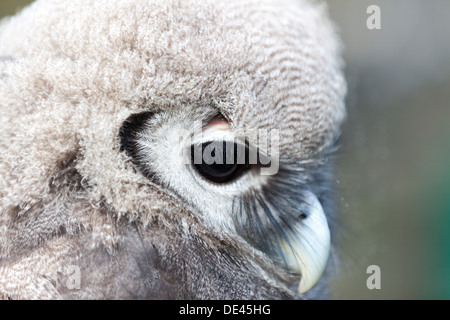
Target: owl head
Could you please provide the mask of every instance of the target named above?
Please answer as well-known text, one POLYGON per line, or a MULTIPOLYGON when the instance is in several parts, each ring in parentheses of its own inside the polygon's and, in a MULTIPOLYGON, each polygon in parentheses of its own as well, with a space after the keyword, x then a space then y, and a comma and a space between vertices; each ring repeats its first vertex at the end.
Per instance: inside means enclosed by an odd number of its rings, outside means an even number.
POLYGON ((344 98, 346 88, 342 70, 340 42, 323 4, 315 1, 297 0, 207 0, 82 0, 78 1, 38 0, 15 16, 0 23, 0 272, 0 296, 8 298, 241 298, 322 298, 326 279, 319 281, 324 270, 331 269, 329 256, 334 233, 329 219, 333 216, 330 157, 345 113, 344 98), (66 286, 67 268, 78 267, 81 285, 74 289, 66 286))

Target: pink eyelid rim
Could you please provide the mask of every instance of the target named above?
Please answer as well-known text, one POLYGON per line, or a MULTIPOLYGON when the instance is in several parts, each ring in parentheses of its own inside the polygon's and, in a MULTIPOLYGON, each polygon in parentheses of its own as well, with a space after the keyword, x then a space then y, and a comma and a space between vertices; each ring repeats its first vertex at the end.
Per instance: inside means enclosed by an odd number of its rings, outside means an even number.
POLYGON ((231 130, 231 126, 230 126, 229 122, 224 119, 213 119, 207 124, 206 129, 223 130, 231 130))

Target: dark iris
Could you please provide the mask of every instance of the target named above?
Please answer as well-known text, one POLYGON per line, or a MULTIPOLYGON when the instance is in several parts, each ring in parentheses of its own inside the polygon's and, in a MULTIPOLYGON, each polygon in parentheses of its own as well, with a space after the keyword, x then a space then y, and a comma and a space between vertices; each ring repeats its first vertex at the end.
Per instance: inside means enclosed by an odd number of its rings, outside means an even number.
POLYGON ((219 183, 229 182, 235 179, 250 167, 248 163, 248 151, 247 147, 241 145, 239 148, 236 143, 221 141, 214 141, 210 142, 207 142, 200 145, 191 145, 191 159, 192 163, 198 172, 207 179, 214 182, 219 183))

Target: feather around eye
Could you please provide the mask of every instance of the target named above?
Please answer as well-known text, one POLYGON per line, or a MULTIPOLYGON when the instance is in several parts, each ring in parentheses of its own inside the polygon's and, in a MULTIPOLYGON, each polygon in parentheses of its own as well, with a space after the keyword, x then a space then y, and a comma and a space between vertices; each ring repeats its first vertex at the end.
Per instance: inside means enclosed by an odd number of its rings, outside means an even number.
POLYGON ((308 185, 315 185, 314 179, 318 179, 318 182, 326 184, 326 164, 311 160, 307 166, 289 165, 284 164, 277 175, 270 177, 269 182, 259 190, 251 189, 240 197, 236 197, 233 202, 233 218, 237 230, 249 243, 269 256, 275 264, 282 266, 292 276, 301 278, 298 289, 300 293, 310 289, 318 280, 326 265, 330 248, 330 233, 324 208, 319 199, 323 194, 317 190, 312 190, 320 195, 316 196, 308 185), (323 172, 325 176, 316 177, 314 172, 323 172))

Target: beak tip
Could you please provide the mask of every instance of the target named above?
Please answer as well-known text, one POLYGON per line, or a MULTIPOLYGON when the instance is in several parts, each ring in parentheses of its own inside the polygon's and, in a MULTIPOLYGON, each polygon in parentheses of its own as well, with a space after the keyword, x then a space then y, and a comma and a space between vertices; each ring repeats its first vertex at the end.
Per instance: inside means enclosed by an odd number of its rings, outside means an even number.
POLYGON ((294 228, 294 232, 289 238, 289 243, 282 243, 281 248, 289 269, 302 275, 298 286, 298 293, 304 293, 312 288, 320 278, 324 271, 327 264, 331 246, 331 237, 325 213, 319 201, 315 195, 311 193, 307 195, 310 208, 308 217, 304 219, 294 228))

